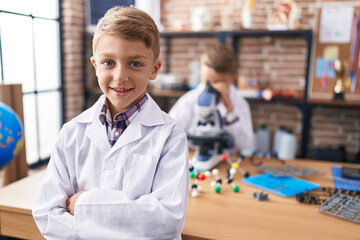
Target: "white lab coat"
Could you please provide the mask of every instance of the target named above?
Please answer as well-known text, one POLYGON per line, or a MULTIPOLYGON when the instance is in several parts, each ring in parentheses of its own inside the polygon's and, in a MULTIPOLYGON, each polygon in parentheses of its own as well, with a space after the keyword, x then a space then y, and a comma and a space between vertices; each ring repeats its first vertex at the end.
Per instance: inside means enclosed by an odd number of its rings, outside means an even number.
POLYGON ((168 115, 161 111, 152 98, 148 94, 148 101, 126 129, 113 147, 109 144, 105 128, 99 120, 99 112, 105 98, 101 96, 94 106, 64 125, 59 134, 57 142, 49 163, 44 180, 33 209, 33 215, 40 232, 48 239, 180 239, 186 211, 188 192, 188 149, 185 132, 168 115), (77 199, 74 216, 70 215, 66 210, 66 200, 81 189, 88 189, 77 199))
MULTIPOLYGON (((235 150, 242 150, 248 148, 251 144, 254 133, 253 132, 253 128, 250 109, 248 104, 246 100, 242 97, 240 93, 234 85, 230 85, 230 97, 234 106, 234 114, 240 119, 233 123, 228 125, 224 125, 224 130, 232 134, 235 140, 235 150)), ((174 117, 187 133, 189 133, 189 130, 195 126, 198 113, 197 104, 199 96, 203 91, 206 85, 203 84, 199 84, 195 89, 189 91, 180 98, 178 100, 171 109, 169 113, 170 116, 174 117)), ((227 110, 223 103, 219 102, 218 109, 222 118, 225 118, 227 110)))

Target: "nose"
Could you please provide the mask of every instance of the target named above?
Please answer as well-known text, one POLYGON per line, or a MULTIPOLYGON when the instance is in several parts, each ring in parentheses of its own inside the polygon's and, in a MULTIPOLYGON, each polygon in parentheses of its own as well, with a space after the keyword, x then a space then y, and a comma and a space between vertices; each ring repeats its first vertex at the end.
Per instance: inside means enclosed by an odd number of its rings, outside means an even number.
POLYGON ((115 67, 117 68, 114 68, 113 79, 115 81, 121 82, 129 80, 128 79, 128 72, 126 66, 122 65, 123 64, 119 64, 115 67))

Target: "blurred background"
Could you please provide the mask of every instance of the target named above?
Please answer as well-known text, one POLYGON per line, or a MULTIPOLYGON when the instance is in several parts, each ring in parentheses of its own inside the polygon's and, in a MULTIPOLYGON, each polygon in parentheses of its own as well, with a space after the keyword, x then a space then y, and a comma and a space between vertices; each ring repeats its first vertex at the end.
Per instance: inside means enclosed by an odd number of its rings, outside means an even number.
MULTIPOLYGON (((282 127, 292 132, 296 139, 296 157, 353 162, 359 161, 360 123, 360 88, 352 89, 344 85, 344 99, 334 100, 335 77, 318 75, 317 59, 325 57, 322 48, 326 42, 320 32, 330 26, 322 26, 322 16, 330 22, 334 21, 343 27, 344 22, 350 23, 346 34, 354 37, 354 20, 360 8, 360 1, 302 0, 200 0, 196 1, 180 0, 117 1, 113 0, 0 0, 0 84, 22 84, 26 151, 26 160, 30 167, 35 167, 48 160, 61 125, 76 116, 92 104, 100 94, 95 74, 89 60, 92 55, 91 43, 95 24, 105 11, 115 5, 136 6, 148 12, 154 19, 161 33, 161 58, 164 63, 159 76, 149 87, 149 92, 164 111, 168 111, 178 97, 198 84, 200 54, 210 45, 217 42, 228 45, 236 51, 238 58, 238 79, 236 84, 250 104, 255 132, 267 131, 262 137, 266 148, 271 148, 274 135, 282 127), (340 13, 335 19, 327 18, 330 14, 325 11, 340 13), (260 94, 264 89, 271 96, 265 97, 260 94)), ((351 37, 349 41, 338 39, 330 43, 335 49, 332 56, 349 65, 354 58, 358 70, 358 58, 343 57, 342 52, 349 52, 353 44, 351 37)))

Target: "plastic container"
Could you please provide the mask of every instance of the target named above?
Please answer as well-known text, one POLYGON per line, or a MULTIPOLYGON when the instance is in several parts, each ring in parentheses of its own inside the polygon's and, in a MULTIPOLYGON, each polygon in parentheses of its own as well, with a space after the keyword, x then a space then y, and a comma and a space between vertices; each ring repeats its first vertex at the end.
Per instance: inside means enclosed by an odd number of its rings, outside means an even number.
POLYGON ((257 149, 256 137, 255 134, 252 140, 251 144, 248 148, 241 151, 241 154, 245 156, 252 156, 252 154, 256 151, 254 150, 258 150, 257 149))
POLYGON ((292 131, 288 130, 286 130, 281 133, 279 137, 278 150, 277 152, 279 160, 280 159, 287 160, 291 159, 295 159, 296 157, 297 139, 295 135, 292 131))
POLYGON ((191 74, 188 79, 188 85, 190 89, 192 89, 196 88, 200 81, 200 66, 199 61, 193 61, 190 63, 191 73, 191 74))
POLYGON ((270 133, 266 126, 267 125, 261 125, 257 130, 255 134, 256 139, 256 143, 257 147, 256 149, 261 151, 264 152, 264 153, 269 151, 270 149, 270 133))
POLYGON ((276 130, 273 137, 273 144, 272 142, 273 147, 272 149, 278 153, 280 149, 280 142, 282 134, 286 132, 286 128, 284 126, 280 126, 279 129, 276 130))

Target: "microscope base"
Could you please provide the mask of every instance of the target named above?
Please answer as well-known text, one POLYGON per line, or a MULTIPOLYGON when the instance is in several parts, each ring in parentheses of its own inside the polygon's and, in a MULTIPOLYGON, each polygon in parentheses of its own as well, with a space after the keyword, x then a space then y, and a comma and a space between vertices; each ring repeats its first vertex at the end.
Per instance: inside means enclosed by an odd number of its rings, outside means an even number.
POLYGON ((206 161, 199 161, 198 159, 198 155, 199 154, 195 153, 192 159, 193 164, 194 162, 194 167, 202 171, 203 170, 210 170, 215 167, 215 166, 221 162, 220 157, 220 155, 216 154, 212 156, 206 161))

